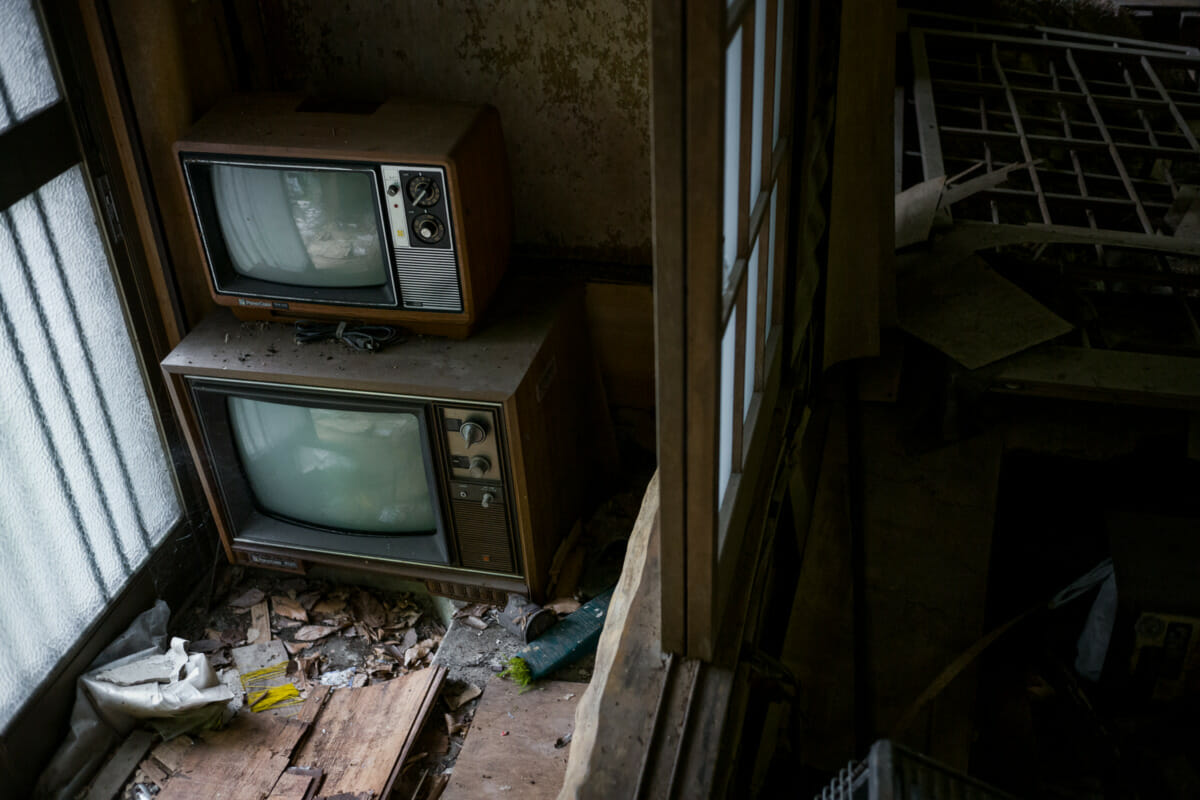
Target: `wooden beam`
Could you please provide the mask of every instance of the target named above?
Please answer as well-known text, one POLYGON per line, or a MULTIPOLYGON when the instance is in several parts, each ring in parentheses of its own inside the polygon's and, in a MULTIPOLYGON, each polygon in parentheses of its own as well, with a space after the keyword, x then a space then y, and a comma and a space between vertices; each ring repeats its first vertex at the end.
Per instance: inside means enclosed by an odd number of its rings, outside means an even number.
MULTIPOLYGON (((895 235, 892 164, 894 143, 891 109, 894 102, 894 6, 862 0, 847 0, 843 3, 829 217, 824 356, 823 364, 826 369, 843 360, 879 354, 881 287, 892 271, 895 235)), ((927 160, 927 168, 940 172, 940 164, 927 160)), ((936 139, 936 128, 932 137, 922 137, 923 146, 936 139)))
POLYGON ((663 485, 660 501, 660 549, 669 556, 661 568, 660 599, 662 648, 672 652, 684 652, 687 642, 687 606, 686 465, 686 381, 687 321, 684 304, 686 297, 686 164, 684 156, 684 80, 683 23, 676 0, 653 0, 650 7, 652 46, 651 136, 654 155, 652 174, 654 245, 655 390, 657 405, 657 449, 659 469, 676 478, 663 485))
POLYGON ((1044 346, 1015 356, 979 373, 994 392, 1132 405, 1200 411, 1200 359, 1184 357, 1062 346, 1044 346))

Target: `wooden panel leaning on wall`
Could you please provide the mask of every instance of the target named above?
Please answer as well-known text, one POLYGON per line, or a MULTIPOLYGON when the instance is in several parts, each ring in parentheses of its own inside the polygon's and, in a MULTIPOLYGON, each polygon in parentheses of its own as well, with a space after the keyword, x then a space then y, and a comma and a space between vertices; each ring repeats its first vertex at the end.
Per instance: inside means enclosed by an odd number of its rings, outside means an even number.
MULTIPOLYGON (((191 247, 188 199, 179 189, 172 145, 215 100, 236 88, 235 68, 227 49, 228 36, 223 6, 218 0, 196 0, 192 2, 155 2, 151 0, 80 0, 81 4, 105 16, 114 38, 106 55, 115 71, 123 74, 128 92, 130 133, 145 160, 149 180, 144 198, 152 215, 157 214, 162 226, 162 250, 169 263, 160 261, 158 282, 165 288, 175 285, 182 319, 171 345, 213 308, 198 251, 191 247)), ((167 300, 160 296, 160 308, 167 300)))

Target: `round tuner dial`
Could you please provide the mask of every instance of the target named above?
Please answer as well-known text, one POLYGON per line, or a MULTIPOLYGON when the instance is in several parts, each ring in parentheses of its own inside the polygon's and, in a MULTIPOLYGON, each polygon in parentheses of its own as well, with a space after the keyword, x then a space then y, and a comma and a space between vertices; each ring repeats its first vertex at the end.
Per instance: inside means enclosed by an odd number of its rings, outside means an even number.
POLYGON ((440 199, 440 186, 436 179, 425 176, 417 176, 409 180, 406 188, 409 199, 414 205, 427 208, 436 205, 440 199))
POLYGON ((392 183, 387 187, 386 191, 389 196, 394 196, 399 193, 400 189, 400 185, 396 183, 392 183))
POLYGON ((474 478, 482 478, 487 474, 491 467, 490 461, 486 458, 481 456, 471 457, 469 469, 469 474, 474 478))
POLYGON ((469 421, 462 424, 459 430, 461 436, 468 447, 481 442, 485 440, 487 435, 486 428, 481 424, 473 421, 469 421))
POLYGON ((435 244, 441 241, 445 232, 445 228, 442 222, 432 215, 423 214, 414 218, 412 225, 414 234, 423 242, 429 244, 435 244))

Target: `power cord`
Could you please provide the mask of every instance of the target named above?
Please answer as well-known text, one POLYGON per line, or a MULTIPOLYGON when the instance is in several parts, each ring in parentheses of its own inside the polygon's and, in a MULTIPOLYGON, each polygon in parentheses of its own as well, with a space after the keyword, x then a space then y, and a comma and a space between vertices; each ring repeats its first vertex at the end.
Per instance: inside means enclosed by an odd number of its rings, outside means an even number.
POLYGON ((302 321, 295 324, 295 343, 300 345, 333 339, 342 342, 356 351, 375 352, 402 339, 401 330, 393 326, 325 322, 302 321))

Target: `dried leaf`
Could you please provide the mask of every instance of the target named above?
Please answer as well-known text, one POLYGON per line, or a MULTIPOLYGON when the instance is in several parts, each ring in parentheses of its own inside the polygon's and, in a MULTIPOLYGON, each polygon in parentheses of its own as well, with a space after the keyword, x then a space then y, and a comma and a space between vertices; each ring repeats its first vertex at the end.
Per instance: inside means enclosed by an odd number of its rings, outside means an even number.
POLYGON ((477 630, 485 630, 489 627, 487 622, 476 616, 472 615, 469 615, 461 618, 461 621, 465 624, 477 630))
POLYGON ((469 616, 481 617, 493 606, 483 603, 477 603, 464 606, 455 612, 453 616, 456 619, 469 616))
POLYGON ((417 643, 418 639, 418 635, 415 629, 409 628, 404 635, 401 643, 401 647, 407 650, 417 643))
POLYGON ((559 598, 545 605, 545 608, 551 610, 560 615, 564 615, 572 613, 580 608, 581 603, 573 598, 559 598))
POLYGON ((351 685, 354 688, 360 688, 366 685, 368 681, 368 675, 360 673, 354 676, 351 685))
POLYGON ((220 669, 233 663, 229 650, 224 648, 207 656, 210 666, 214 669, 220 669))
POLYGON ((322 593, 318 591, 310 591, 299 595, 296 600, 306 611, 312 609, 322 597, 322 593))
POLYGON ((452 696, 446 696, 446 702, 452 710, 457 710, 463 705, 478 697, 482 694, 482 690, 473 684, 468 683, 464 689, 456 695, 452 696))
POLYGON ((224 644, 236 644, 244 641, 244 637, 243 633, 237 630, 228 630, 220 631, 213 629, 208 629, 205 636, 210 639, 216 639, 220 641, 224 644))
POLYGON ((271 599, 272 611, 277 615, 304 623, 308 622, 308 615, 304 608, 296 601, 284 596, 274 595, 271 599))
POLYGON ((328 597, 312 606, 311 611, 313 617, 318 619, 333 617, 343 612, 346 607, 345 599, 328 597))
POLYGON ((387 614, 383 604, 369 592, 360 589, 354 596, 352 602, 352 607, 356 617, 370 627, 375 629, 387 623, 387 614))
POLYGON ((339 628, 330 626, 316 625, 306 625, 298 630, 294 636, 295 640, 308 642, 317 641, 337 632, 339 628))
POLYGON ((278 584, 282 590, 294 597, 296 593, 306 590, 309 585, 307 579, 302 577, 293 577, 284 579, 278 584))
POLYGON ((414 663, 424 658, 429 654, 431 642, 425 640, 407 649, 404 654, 404 666, 409 667, 414 663))
POLYGON ((265 599, 265 595, 260 589, 252 588, 229 602, 228 605, 237 608, 250 608, 265 599))
POLYGON ((186 648, 189 653, 212 653, 225 645, 216 638, 210 638, 188 642, 186 648))
POLYGON ((284 641, 283 644, 289 655, 294 655, 312 646, 313 642, 292 642, 284 641))

